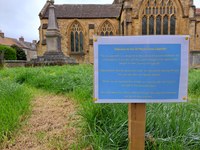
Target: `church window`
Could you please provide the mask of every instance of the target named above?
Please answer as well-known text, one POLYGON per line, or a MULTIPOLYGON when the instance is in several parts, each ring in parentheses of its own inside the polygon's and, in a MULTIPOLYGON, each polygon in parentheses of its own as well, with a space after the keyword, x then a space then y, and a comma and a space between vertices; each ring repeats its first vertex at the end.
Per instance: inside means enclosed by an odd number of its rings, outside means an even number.
POLYGON ((80 51, 79 50, 79 41, 78 32, 75 32, 75 42, 76 52, 80 51))
POLYGON ((168 34, 168 16, 164 16, 163 25, 163 33, 164 35, 168 34))
POLYGON ((80 32, 80 51, 83 51, 83 34, 84 33, 80 32))
POLYGON ((150 16, 149 21, 149 34, 152 35, 154 34, 154 17, 152 16, 150 16))
POLYGON ((170 21, 170 28, 171 26, 170 30, 170 34, 173 35, 175 34, 175 26, 176 28, 175 21, 175 17, 176 16, 172 15, 170 21))
POLYGON ((110 33, 110 36, 114 35, 113 34, 112 30, 110 33))
POLYGON ((83 30, 81 26, 78 22, 74 22, 71 27, 71 37, 70 35, 71 41, 71 51, 72 53, 76 53, 83 52, 83 48, 84 50, 83 45, 84 41, 83 30))
POLYGON ((74 34, 75 33, 71 32, 71 50, 73 53, 75 49, 74 48, 74 34))
POLYGON ((100 35, 103 36, 112 36, 114 32, 114 29, 112 25, 109 21, 105 21, 101 27, 100 30, 100 35))
POLYGON ((157 16, 156 23, 156 33, 157 35, 161 35, 161 16, 159 16, 161 15, 157 16))
POLYGON ((141 11, 143 12, 141 17, 142 19, 142 35, 157 35, 166 34, 164 35, 170 34, 174 35, 176 30, 175 31, 176 25, 176 8, 175 4, 173 0, 146 0, 146 2, 144 4, 145 6, 143 10, 141 11))
POLYGON ((147 33, 147 17, 145 15, 142 20, 142 35, 146 35, 147 33))

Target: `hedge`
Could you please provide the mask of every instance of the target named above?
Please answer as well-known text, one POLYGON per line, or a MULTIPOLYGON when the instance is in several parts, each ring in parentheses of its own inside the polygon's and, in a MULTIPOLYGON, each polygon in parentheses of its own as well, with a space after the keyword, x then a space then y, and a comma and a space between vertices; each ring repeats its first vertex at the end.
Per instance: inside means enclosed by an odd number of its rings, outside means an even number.
POLYGON ((16 60, 17 56, 16 58, 16 53, 15 49, 12 48, 7 46, 1 45, 0 46, 0 52, 1 54, 4 50, 4 59, 7 60, 16 60))

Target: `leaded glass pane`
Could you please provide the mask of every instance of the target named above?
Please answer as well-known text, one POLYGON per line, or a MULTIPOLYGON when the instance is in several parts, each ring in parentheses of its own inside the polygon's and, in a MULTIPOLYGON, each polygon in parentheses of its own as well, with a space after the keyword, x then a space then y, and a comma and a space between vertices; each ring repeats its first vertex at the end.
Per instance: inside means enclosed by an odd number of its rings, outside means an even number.
POLYGON ((145 15, 142 20, 142 35, 147 35, 147 17, 145 15))
POLYGON ((78 32, 75 32, 75 47, 77 53, 79 50, 79 41, 78 32))
POLYGON ((113 34, 112 30, 110 33, 110 36, 114 35, 113 34))
POLYGON ((104 32, 102 31, 100 35, 103 36, 104 36, 104 32))
POLYGON ((74 34, 75 33, 71 32, 71 51, 74 52, 74 34))
POLYGON ((108 31, 106 31, 105 36, 108 36, 109 35, 108 31))
POLYGON ((168 33, 168 16, 164 16, 163 23, 163 34, 167 35, 168 33))
POLYGON ((165 14, 165 6, 163 9, 163 14, 165 14))
POLYGON ((84 33, 80 32, 80 50, 82 53, 83 49, 83 34, 84 33))
POLYGON ((150 9, 146 8, 146 14, 149 14, 149 10, 150 9))
POLYGON ((175 32, 176 22, 174 14, 172 17, 171 15, 170 24, 170 33, 171 35, 175 35, 175 32))
POLYGON ((174 13, 171 11, 173 10, 171 6, 170 10, 170 14, 174 13))
POLYGON ((153 35, 154 33, 154 17, 152 16, 150 16, 149 21, 149 35, 153 35))
POLYGON ((157 35, 161 35, 161 16, 157 16, 156 21, 156 33, 157 35))

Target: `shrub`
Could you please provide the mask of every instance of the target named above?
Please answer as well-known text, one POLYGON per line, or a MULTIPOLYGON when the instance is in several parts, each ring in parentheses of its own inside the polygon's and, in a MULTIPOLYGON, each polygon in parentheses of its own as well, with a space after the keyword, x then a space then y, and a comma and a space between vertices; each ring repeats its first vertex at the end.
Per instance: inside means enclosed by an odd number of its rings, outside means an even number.
POLYGON ((23 49, 22 49, 16 45, 12 45, 11 47, 16 50, 16 54, 17 60, 27 60, 26 55, 23 49))
POLYGON ((4 51, 4 59, 7 60, 16 60, 16 53, 15 49, 12 48, 7 46, 0 45, 0 50, 1 52, 4 51))

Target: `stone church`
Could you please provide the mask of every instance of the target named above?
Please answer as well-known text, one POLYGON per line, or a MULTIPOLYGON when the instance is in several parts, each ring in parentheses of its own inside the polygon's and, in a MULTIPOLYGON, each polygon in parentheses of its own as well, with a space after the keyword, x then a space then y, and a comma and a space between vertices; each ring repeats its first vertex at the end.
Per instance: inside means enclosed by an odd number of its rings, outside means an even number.
POLYGON ((48 27, 49 9, 52 5, 54 10, 56 21, 61 37, 60 42, 60 49, 64 55, 76 59, 77 62, 82 63, 93 63, 93 35, 109 36, 142 35, 190 35, 190 65, 200 64, 200 9, 195 7, 193 4, 193 0, 114 0, 112 4, 64 4, 60 5, 54 4, 54 0, 47 0, 39 15, 41 24, 39 28, 39 34, 40 40, 37 47, 38 56, 43 56, 47 50, 46 33, 48 27))

